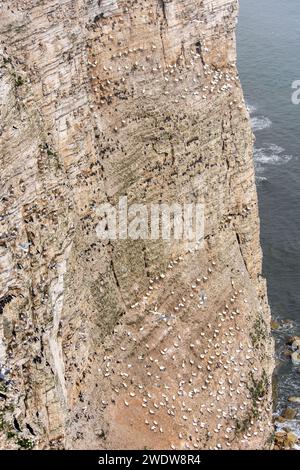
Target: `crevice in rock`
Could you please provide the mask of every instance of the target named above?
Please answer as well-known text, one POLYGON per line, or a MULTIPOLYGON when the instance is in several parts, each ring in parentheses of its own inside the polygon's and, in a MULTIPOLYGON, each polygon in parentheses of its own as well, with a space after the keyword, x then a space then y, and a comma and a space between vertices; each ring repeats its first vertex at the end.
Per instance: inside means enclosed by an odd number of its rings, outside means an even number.
POLYGON ((34 436, 36 435, 32 427, 27 423, 26 422, 26 426, 28 430, 30 433, 31 434, 34 436))
POLYGON ((196 52, 199 54, 202 65, 204 66, 205 64, 204 57, 203 59, 202 46, 200 40, 198 40, 195 44, 196 52))
POLYGON ((21 429, 18 421, 15 417, 13 421, 13 422, 15 429, 19 432, 21 432, 21 429))
POLYGON ((236 237, 239 247, 241 255, 245 265, 247 271, 250 277, 251 277, 250 273, 248 269, 247 263, 244 257, 242 247, 242 243, 240 237, 240 236, 236 231, 236 237))
POLYGON ((10 303, 14 297, 14 296, 10 294, 5 296, 1 298, 0 299, 0 314, 2 314, 5 306, 6 305, 10 303))
POLYGON ((166 23, 168 22, 167 17, 166 8, 165 1, 163 0, 158 0, 158 3, 162 10, 163 15, 164 19, 166 22, 166 23))
POLYGON ((117 277, 115 269, 113 260, 111 260, 111 264, 110 262, 111 268, 113 275, 116 285, 120 291, 120 286, 119 281, 117 277))

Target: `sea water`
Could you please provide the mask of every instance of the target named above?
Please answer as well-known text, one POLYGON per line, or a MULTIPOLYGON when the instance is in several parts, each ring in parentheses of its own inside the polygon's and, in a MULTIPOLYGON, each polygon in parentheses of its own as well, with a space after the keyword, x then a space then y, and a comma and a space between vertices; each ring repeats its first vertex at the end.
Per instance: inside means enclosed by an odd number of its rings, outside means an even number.
MULTIPOLYGON (((300 334, 300 105, 293 104, 292 96, 295 91, 291 85, 300 78, 300 0, 240 0, 240 14, 237 34, 238 68, 256 139, 254 153, 261 222, 261 241, 264 255, 263 270, 268 282, 268 293, 273 319, 291 320, 274 332, 276 347, 278 386, 278 400, 276 404, 275 414, 280 414, 287 404, 288 396, 300 396, 300 367, 295 367, 285 355, 287 336, 300 334)), ((300 409, 298 405, 298 419, 288 423, 290 428, 294 429, 300 436, 300 409)))

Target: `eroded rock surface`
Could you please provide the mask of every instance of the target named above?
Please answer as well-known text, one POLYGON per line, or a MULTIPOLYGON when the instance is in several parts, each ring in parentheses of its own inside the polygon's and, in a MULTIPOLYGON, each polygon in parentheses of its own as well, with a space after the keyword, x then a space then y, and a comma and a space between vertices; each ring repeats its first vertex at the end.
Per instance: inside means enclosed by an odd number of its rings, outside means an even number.
POLYGON ((261 257, 257 203, 252 156, 252 135, 236 68, 235 34, 237 7, 236 0, 66 0, 62 1, 2 0, 0 8, 1 185, 0 204, 0 279, 1 447, 140 449, 259 448, 270 446, 272 347, 265 281, 261 275, 261 257), (201 250, 182 242, 142 241, 103 242, 96 237, 97 209, 104 202, 115 204, 126 194, 129 203, 198 202, 205 205, 205 241, 201 250))

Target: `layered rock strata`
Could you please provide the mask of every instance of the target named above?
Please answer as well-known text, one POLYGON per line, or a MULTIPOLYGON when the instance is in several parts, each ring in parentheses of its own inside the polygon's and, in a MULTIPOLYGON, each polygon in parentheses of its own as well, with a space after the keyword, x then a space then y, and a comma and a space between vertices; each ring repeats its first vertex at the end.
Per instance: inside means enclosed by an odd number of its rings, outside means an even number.
POLYGON ((199 449, 203 448, 232 449, 264 448, 270 446, 272 349, 265 281, 262 277, 257 201, 252 154, 252 134, 236 68, 235 28, 238 8, 236 0, 2 0, 0 8, 0 149, 0 339, 1 387, 0 442, 2 448, 199 449), (104 203, 116 204, 123 195, 131 203, 202 203, 205 208, 205 237, 201 249, 182 241, 100 240, 96 233, 99 206, 104 203))

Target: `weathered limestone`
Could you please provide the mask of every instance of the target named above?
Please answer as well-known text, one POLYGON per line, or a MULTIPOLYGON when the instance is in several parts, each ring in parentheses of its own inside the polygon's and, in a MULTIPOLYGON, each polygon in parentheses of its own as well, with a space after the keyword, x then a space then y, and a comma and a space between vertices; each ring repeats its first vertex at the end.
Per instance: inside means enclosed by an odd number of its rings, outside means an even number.
POLYGON ((3 0, 0 7, 0 95, 1 99, 0 172, 0 358, 3 390, 1 447, 70 448, 268 448, 271 431, 271 374, 273 366, 266 287, 262 277, 258 211, 252 157, 252 135, 235 64, 235 28, 237 12, 236 0, 81 0, 63 1, 3 0), (116 203, 125 194, 130 202, 202 202, 205 206, 205 244, 202 250, 189 252, 185 243, 131 241, 103 242, 96 237, 97 207, 104 202, 116 203))

